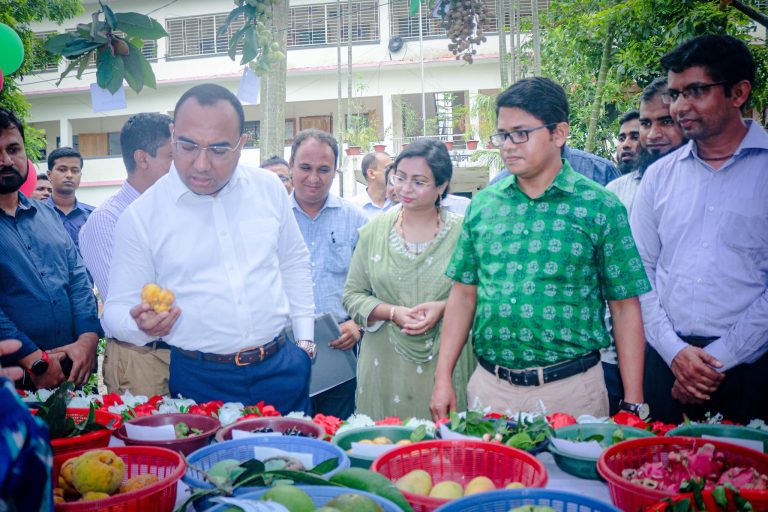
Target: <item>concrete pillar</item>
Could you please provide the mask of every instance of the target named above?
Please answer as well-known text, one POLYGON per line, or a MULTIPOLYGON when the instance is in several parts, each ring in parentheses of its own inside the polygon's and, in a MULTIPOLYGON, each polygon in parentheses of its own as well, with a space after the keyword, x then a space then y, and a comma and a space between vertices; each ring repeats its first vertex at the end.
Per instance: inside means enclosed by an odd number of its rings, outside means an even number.
POLYGON ((72 146, 72 125, 70 120, 66 118, 59 121, 59 146, 72 146))

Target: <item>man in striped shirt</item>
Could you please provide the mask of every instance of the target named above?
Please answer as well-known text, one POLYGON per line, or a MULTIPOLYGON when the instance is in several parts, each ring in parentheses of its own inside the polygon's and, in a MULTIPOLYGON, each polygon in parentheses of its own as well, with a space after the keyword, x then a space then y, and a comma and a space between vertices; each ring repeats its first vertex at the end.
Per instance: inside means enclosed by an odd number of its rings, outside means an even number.
MULTIPOLYGON (((173 121, 166 115, 155 113, 141 113, 130 117, 121 130, 120 139, 123 159, 127 172, 127 178, 118 192, 109 198, 93 212, 80 232, 80 249, 82 257, 95 283, 102 301, 106 301, 109 290, 108 278, 112 259, 113 235, 118 218, 129 205, 169 170, 172 159, 172 151, 169 124, 173 121)), ((104 381, 109 392, 130 392, 136 395, 168 394, 168 381, 170 357, 170 350, 161 339, 144 346, 138 346, 110 337, 110 332, 105 332, 108 337, 103 368, 104 381)))

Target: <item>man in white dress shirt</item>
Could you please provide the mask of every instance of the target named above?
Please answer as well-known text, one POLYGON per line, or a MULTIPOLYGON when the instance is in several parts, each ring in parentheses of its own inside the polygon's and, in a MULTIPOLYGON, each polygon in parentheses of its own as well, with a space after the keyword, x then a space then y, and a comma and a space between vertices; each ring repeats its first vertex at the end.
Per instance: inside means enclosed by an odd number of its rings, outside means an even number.
POLYGON ((367 185, 365 190, 354 196, 349 200, 354 204, 360 208, 369 220, 388 210, 394 205, 387 196, 386 167, 392 163, 392 158, 385 152, 371 152, 364 157, 361 163, 361 170, 367 185))
POLYGON ((128 207, 117 223, 109 294, 103 317, 104 325, 115 337, 141 345, 161 336, 172 347, 169 386, 171 395, 182 395, 198 401, 220 400, 254 404, 262 400, 274 405, 282 413, 311 410, 308 395, 311 359, 314 355, 313 294, 309 254, 293 214, 290 201, 280 180, 271 172, 238 164, 245 139, 243 106, 231 92, 216 84, 201 84, 187 91, 177 103, 171 131, 175 157, 170 172, 128 207), (177 300, 171 310, 158 313, 140 299, 142 286, 152 281, 174 293, 177 300), (283 328, 292 324, 296 344, 287 341, 283 328))

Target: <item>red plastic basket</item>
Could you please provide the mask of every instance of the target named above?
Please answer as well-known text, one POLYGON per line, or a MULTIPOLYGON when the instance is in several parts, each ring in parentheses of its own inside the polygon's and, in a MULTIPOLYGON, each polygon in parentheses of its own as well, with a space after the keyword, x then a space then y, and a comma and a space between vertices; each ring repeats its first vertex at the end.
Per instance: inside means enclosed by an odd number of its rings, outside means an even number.
MULTIPOLYGON (((122 419, 120 415, 104 410, 95 410, 95 422, 106 427, 112 421, 112 426, 104 430, 99 430, 68 438, 51 439, 51 444, 54 456, 74 451, 105 447, 107 446, 113 431, 122 425, 122 419)), ((80 408, 67 408, 67 417, 73 418, 77 424, 88 419, 90 409, 80 408)), ((36 414, 37 410, 32 410, 31 413, 36 414)))
MULTIPOLYGON (((716 503, 711 491, 702 491, 702 495, 705 505, 705 510, 710 511, 724 511, 716 503)), ((661 502, 648 509, 648 512, 669 512, 673 510, 667 502, 661 502)), ((736 507, 733 501, 733 491, 726 489, 726 494, 729 500, 728 507, 725 512, 736 512, 736 507)), ((683 493, 672 498, 672 503, 677 503, 685 498, 689 498, 693 504, 693 493, 683 493)))
MULTIPOLYGON (((431 475, 434 484, 447 480, 455 481, 465 487, 469 481, 478 476, 485 476, 491 479, 498 489, 516 480, 527 487, 537 487, 542 488, 546 485, 548 478, 544 465, 533 456, 524 451, 509 447, 505 445, 480 441, 458 440, 437 440, 420 442, 394 449, 382 455, 373 462, 371 470, 379 473, 394 481, 415 469, 422 469, 431 475)), ((407 492, 402 493, 416 512, 431 512, 450 500, 423 496, 407 492)))
MULTIPOLYGON (((163 448, 140 446, 128 446, 108 448, 125 461, 125 480, 134 476, 150 473, 158 476, 159 481, 144 488, 103 499, 84 502, 73 502, 55 505, 56 512, 171 512, 174 508, 177 492, 177 483, 182 477, 186 469, 186 465, 181 455, 174 451, 163 448)), ((54 457, 53 470, 53 481, 57 484, 59 471, 63 463, 72 457, 76 457, 90 450, 82 450, 54 457)))
POLYGON ((221 425, 217 418, 199 414, 181 413, 166 413, 139 417, 132 419, 127 422, 135 425, 156 427, 166 425, 175 425, 180 422, 185 422, 189 427, 202 430, 201 434, 193 435, 180 439, 160 441, 149 441, 129 438, 124 424, 113 433, 115 437, 125 442, 126 445, 138 445, 160 447, 171 449, 187 455, 209 444, 221 425))
MULTIPOLYGON (((598 460, 597 467, 599 472, 607 482, 613 503, 622 510, 634 512, 647 509, 665 498, 676 495, 676 493, 656 490, 637 484, 631 483, 622 476, 622 470, 639 467, 646 462, 667 462, 669 453, 683 449, 697 449, 705 444, 713 444, 717 451, 723 452, 727 465, 752 467, 761 473, 768 474, 768 455, 740 446, 716 440, 691 437, 652 437, 628 440, 614 445, 605 450, 598 460)), ((753 504, 755 510, 768 510, 768 491, 756 491, 744 490, 740 493, 753 504)))

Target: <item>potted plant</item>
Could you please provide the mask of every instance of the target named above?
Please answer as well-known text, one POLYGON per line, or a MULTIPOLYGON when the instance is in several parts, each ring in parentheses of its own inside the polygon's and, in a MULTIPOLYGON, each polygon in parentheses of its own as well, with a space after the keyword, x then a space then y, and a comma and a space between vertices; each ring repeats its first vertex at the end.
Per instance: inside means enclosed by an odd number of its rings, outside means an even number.
POLYGON ((347 141, 347 155, 359 155, 363 151, 368 151, 371 147, 373 143, 378 141, 379 137, 376 128, 370 124, 366 126, 362 125, 351 128, 345 132, 345 138, 347 141))
POLYGON ((496 96, 491 96, 484 94, 478 94, 475 98, 471 111, 473 117, 478 120, 478 124, 476 130, 480 140, 488 142, 486 146, 489 149, 495 149, 490 142, 490 136, 497 132, 496 105, 496 96))

